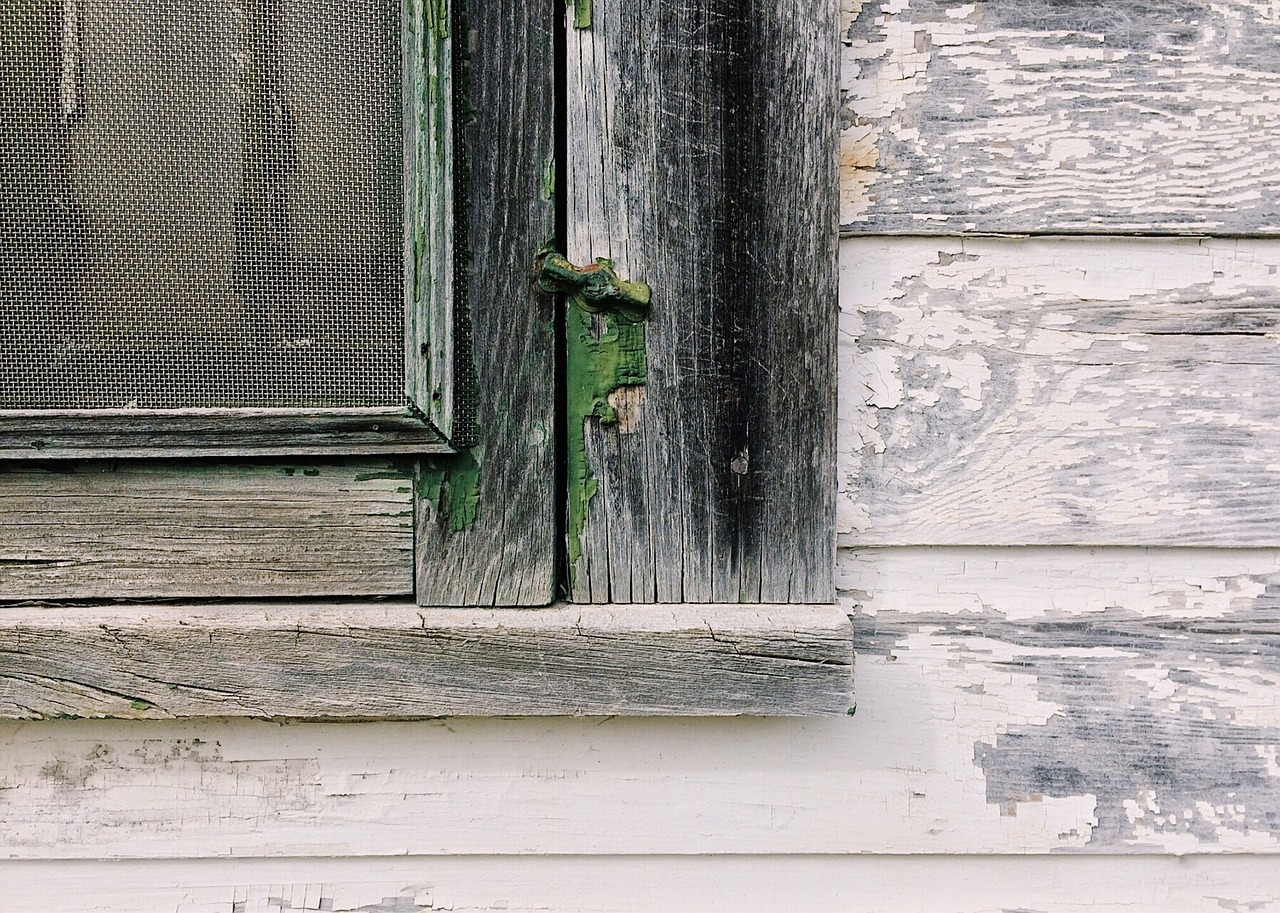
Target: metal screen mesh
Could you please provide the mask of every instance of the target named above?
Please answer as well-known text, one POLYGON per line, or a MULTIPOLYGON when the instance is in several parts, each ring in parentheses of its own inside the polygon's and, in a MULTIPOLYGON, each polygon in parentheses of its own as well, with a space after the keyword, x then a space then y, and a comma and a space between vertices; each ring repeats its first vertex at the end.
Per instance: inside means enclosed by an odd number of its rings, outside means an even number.
POLYGON ((364 407, 404 404, 400 0, 0 0, 0 408, 364 407))

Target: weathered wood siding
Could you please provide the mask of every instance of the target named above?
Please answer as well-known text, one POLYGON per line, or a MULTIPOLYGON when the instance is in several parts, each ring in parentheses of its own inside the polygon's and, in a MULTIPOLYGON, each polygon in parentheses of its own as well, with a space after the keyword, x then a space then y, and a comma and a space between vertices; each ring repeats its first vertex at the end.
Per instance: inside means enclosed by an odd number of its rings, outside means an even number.
POLYGON ((670 913, 674 910, 729 910, 733 913, 776 913, 780 910, 874 910, 878 913, 919 913, 941 909, 949 913, 1096 913, 1100 910, 1155 910, 1159 913, 1263 912, 1276 909, 1275 860, 1260 856, 1201 860, 1152 857, 804 857, 674 857, 670 855, 552 857, 475 855, 449 858, 187 860, 159 863, 0 863, 8 909, 76 913, 152 913, 161 909, 186 913, 278 913, 282 910, 332 910, 336 913, 427 913, 431 910, 471 913, 511 910, 588 910, 592 913, 670 913))
POLYGON ((844 0, 842 223, 846 230, 909 233, 970 230, 1012 232, 1077 231, 1268 233, 1280 232, 1280 162, 1274 154, 1280 105, 1280 18, 1273 3, 1255 0, 1121 0, 1109 3, 996 0, 844 0))
POLYGON ((1273 394, 1280 363, 1280 244, 1268 240, 998 239, 863 239, 845 241, 841 389, 843 403, 841 542, 846 545, 1009 544, 1248 546, 1280 544, 1275 502, 1280 489, 1280 398, 1273 394))
POLYGON ((0 592, 5 600, 111 598, 260 596, 407 595, 413 591, 413 469, 409 462, 383 459, 336 462, 306 461, 268 466, 229 463, 202 467, 198 474, 182 464, 123 461, 40 465, 11 464, 0 469, 0 592))
POLYGON ((719 910, 734 913, 865 909, 879 913, 1006 913, 1091 913, 1140 910, 1162 913, 1262 913, 1278 908, 1273 859, 1254 856, 1200 860, 1147 856, 1143 857, 777 856, 480 856, 426 858, 181 860, 129 865, 117 863, 0 863, 7 910, 79 913, 240 913, 279 913, 290 909, 342 913, 490 913, 494 911, 590 911, 594 913, 663 913, 719 910))
MULTIPOLYGON (((837 584, 859 649, 857 715, 817 720, 552 719, 283 726, 259 721, 0 723, 0 833, 5 834, 0 871, 16 909, 108 907, 138 880, 152 904, 195 910, 314 908, 353 909, 826 909, 884 911, 1280 910, 1275 857, 1280 847, 1280 549, 1274 515, 1277 435, 1276 324, 1280 239, 891 238, 871 236, 843 244, 837 584)), ((868 175, 844 174, 864 196, 863 231, 950 231, 958 226, 919 213, 976 212, 986 230, 1270 231, 1272 9, 1269 4, 848 4, 846 67, 893 104, 860 113, 868 175), (994 100, 1063 121, 1063 134, 991 113, 994 100), (919 115, 936 101, 955 119, 919 115), (1113 54, 1091 62, 1075 46, 1113 54)))

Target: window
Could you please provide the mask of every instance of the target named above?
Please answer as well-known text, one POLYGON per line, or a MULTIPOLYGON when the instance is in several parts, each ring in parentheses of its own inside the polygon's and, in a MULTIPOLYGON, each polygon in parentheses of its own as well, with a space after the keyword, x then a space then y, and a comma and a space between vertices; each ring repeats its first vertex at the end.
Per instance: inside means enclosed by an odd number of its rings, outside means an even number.
MULTIPOLYGON (((300 276, 369 274, 362 300, 390 301, 369 263, 391 262, 393 163, 425 176, 406 194, 404 262, 446 264, 403 282, 426 306, 404 309, 404 356, 448 342, 452 380, 419 385, 452 398, 449 453, 378 446, 379 427, 313 429, 311 450, 271 426, 308 409, 390 408, 388 386, 359 404, 306 377, 278 399, 165 402, 164 407, 267 410, 222 439, 182 453, 156 427, 124 428, 89 417, 46 429, 43 451, 0 462, 0 630, 23 647, 0 662, 0 714, 403 716, 455 713, 648 712, 712 713, 844 711, 850 698, 848 625, 832 605, 835 273, 835 10, 808 0, 760 11, 738 0, 659 3, 643 10, 617 0, 533 10, 515 4, 366 0, 226 0, 190 5, 200 16, 241 15, 240 68, 265 72, 297 57, 297 80, 333 80, 332 101, 360 108, 363 150, 382 149, 363 174, 356 229, 314 217, 315 188, 281 191, 283 173, 303 174, 308 144, 348 142, 290 96, 260 88, 206 116, 210 130, 231 119, 257 140, 218 146, 226 187, 211 177, 202 207, 222 207, 220 237, 224 299, 258 312, 242 348, 291 364, 325 350, 324 333, 296 321, 300 276), (612 275, 652 287, 652 314, 640 321, 569 287, 563 305, 534 287, 534 262, 549 243, 559 244, 584 276, 612 275), (380 137, 394 117, 383 32, 399 10, 403 98, 411 98, 408 153, 397 160, 380 137), (325 76, 322 48, 334 43, 382 62, 363 68, 377 79, 325 76), (367 266, 324 271, 357 250, 367 266), (254 291, 287 288, 285 305, 254 291), (562 596, 577 604, 530 611, 562 596), (301 251, 323 264, 308 274, 301 251)), ((89 106, 103 54, 73 16, 104 9, 146 20, 153 0, 22 0, 5 11, 47 9, 55 24, 49 84, 59 120, 89 106)), ((331 331, 328 339, 367 358, 393 320, 370 334, 331 331)), ((69 248, 62 229, 21 232, 34 257, 69 248)), ((187 278, 168 261, 133 270, 153 285, 187 278)), ((144 317, 116 322, 154 340, 165 321, 144 317)), ((147 41, 151 49, 181 45, 186 23, 147 41)), ((168 65, 209 66, 203 55, 159 55, 168 65)), ((21 104, 7 63, 5 105, 21 104)), ((24 145, 6 137, 6 172, 24 145)))
POLYGON ((191 455, 272 453, 449 452, 447 437, 470 426, 455 390, 451 234, 453 218, 449 42, 439 15, 396 0, 198 2, 194 0, 15 0, 3 43, 9 114, 0 283, 6 298, 0 349, 0 445, 7 456, 191 455))

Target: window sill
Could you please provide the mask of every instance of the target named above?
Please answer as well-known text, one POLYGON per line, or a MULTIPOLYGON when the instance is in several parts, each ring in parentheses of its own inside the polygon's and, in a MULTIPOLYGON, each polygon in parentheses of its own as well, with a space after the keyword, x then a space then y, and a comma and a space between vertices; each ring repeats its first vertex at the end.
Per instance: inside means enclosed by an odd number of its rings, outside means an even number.
POLYGON ((260 604, 181 606, 169 604, 54 608, 14 606, 0 608, 0 718, 39 719, 74 717, 145 719, 228 717, 367 720, 463 716, 702 715, 800 716, 845 713, 853 705, 851 628, 839 606, 747 605, 554 606, 542 609, 439 609, 396 603, 332 604, 260 604))

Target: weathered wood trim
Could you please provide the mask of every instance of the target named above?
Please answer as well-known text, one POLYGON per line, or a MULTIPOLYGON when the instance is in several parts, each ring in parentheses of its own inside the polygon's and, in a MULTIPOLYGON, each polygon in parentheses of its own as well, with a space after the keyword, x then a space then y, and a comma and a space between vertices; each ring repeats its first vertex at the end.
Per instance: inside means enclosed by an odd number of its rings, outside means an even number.
POLYGON ((549 180, 554 150, 553 26, 556 7, 453 0, 455 49, 455 79, 464 112, 455 124, 455 165, 464 206, 452 244, 462 261, 452 287, 468 304, 466 323, 454 336, 474 340, 471 364, 474 368, 476 399, 473 411, 476 426, 466 432, 455 423, 452 439, 474 436, 471 452, 421 469, 417 512, 417 600, 424 605, 544 605, 553 600, 557 544, 554 417, 555 319, 553 298, 535 293, 532 284, 535 256, 554 234, 554 208, 549 180))
POLYGON ((644 6, 624 0, 594 0, 587 27, 567 14, 567 256, 579 266, 610 258, 623 279, 650 285, 652 313, 643 323, 626 327, 616 314, 591 314, 571 305, 567 317, 570 594, 577 602, 819 602, 831 600, 835 352, 837 4, 831 0, 764 2, 662 0, 644 6))
POLYGON ((101 717, 140 719, 199 717, 374 719, 502 715, 736 715, 791 716, 845 713, 852 704, 852 632, 845 614, 835 606, 661 606, 618 609, 566 606, 535 610, 429 609, 400 604, 167 605, 76 608, 0 607, 0 718, 101 717))
POLYGON ((431 424, 410 409, 255 409, 212 408, 164 410, 40 410, 0 411, 0 459, 53 460, 94 458, 237 457, 450 453, 454 451, 431 424))
POLYGON ((156 461, 105 461, 0 465, 0 601, 22 599, 56 600, 227 597, 408 596, 413 586, 413 468, 409 460, 352 459, 343 461, 281 460, 274 465, 156 461))
POLYGON ((405 157, 404 188, 405 238, 405 376, 408 399, 449 439, 454 436, 454 422, 468 438, 473 415, 455 413, 455 408, 471 401, 470 392, 462 386, 474 380, 465 363, 471 353, 454 331, 456 316, 465 314, 466 303, 457 293, 455 252, 454 69, 454 34, 449 0, 405 0, 402 8, 404 135, 405 157))

